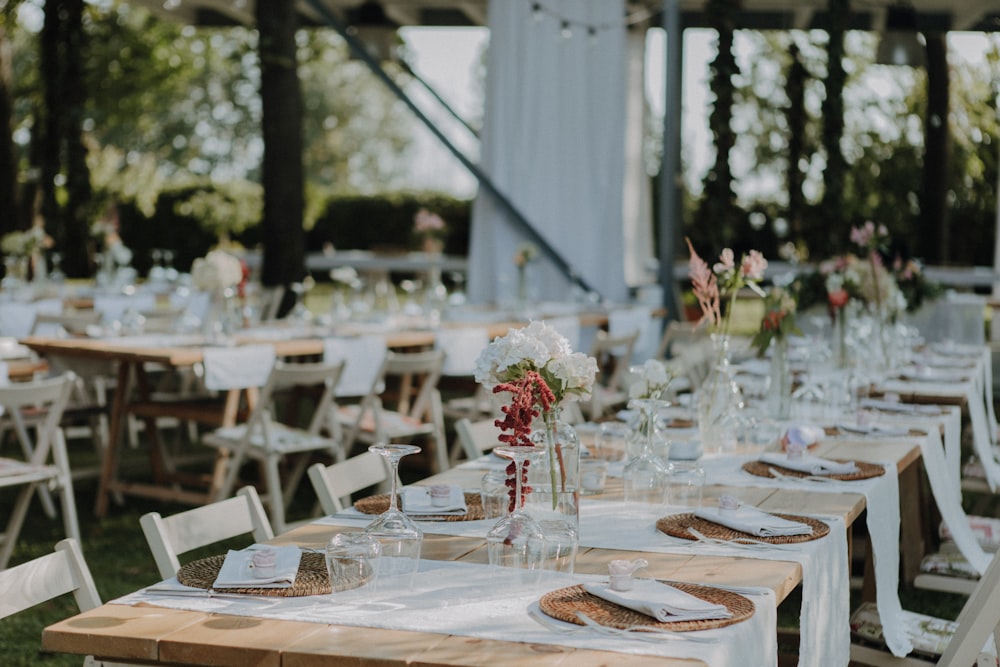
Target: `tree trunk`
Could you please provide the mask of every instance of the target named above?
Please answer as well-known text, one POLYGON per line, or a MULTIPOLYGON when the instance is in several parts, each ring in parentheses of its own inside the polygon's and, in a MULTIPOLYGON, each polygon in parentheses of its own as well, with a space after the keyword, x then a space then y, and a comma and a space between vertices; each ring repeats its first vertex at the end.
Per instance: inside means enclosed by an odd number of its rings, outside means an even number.
POLYGON ((786 79, 786 90, 789 100, 789 105, 785 114, 788 127, 788 161, 786 173, 786 182, 788 193, 788 206, 787 215, 790 227, 790 237, 794 239, 803 238, 803 222, 804 194, 802 189, 804 178, 800 163, 803 156, 807 118, 805 106, 805 86, 808 75, 797 46, 794 42, 790 48, 792 60, 786 79))
POLYGON ((38 187, 40 191, 32 214, 43 219, 46 230, 64 256, 62 267, 68 277, 88 277, 90 270, 86 247, 89 206, 92 194, 83 135, 84 106, 86 97, 83 80, 83 71, 85 35, 82 22, 84 7, 84 0, 47 0, 40 44, 41 77, 44 89, 44 103, 41 111, 40 136, 32 139, 42 142, 38 151, 40 176, 38 187), (60 206, 57 193, 59 176, 65 177, 65 206, 60 206))
POLYGON ((950 258, 950 237, 948 223, 947 197, 948 177, 951 152, 951 140, 948 120, 949 110, 949 75, 946 40, 943 33, 925 33, 927 48, 927 113, 925 121, 925 147, 920 224, 924 232, 918 236, 922 243, 916 254, 930 263, 947 262, 950 258))
POLYGON ((13 126, 13 113, 12 109, 13 99, 12 48, 5 26, 0 22, 0 211, 6 211, 5 215, 0 217, 0 235, 19 228, 20 213, 19 209, 20 205, 17 195, 17 160, 12 136, 13 126))
POLYGON ((843 92, 846 76, 843 64, 844 48, 844 37, 851 13, 849 0, 828 0, 829 32, 827 75, 825 84, 826 94, 822 106, 822 141, 826 155, 826 167, 824 171, 824 190, 820 214, 826 226, 827 236, 833 248, 842 247, 848 237, 848 231, 853 223, 846 214, 843 207, 844 199, 845 178, 847 169, 841 146, 844 124, 843 92))
POLYGON ((735 95, 734 78, 740 72, 733 53, 733 40, 737 17, 740 10, 741 0, 710 0, 706 8, 711 25, 718 32, 718 51, 715 59, 710 66, 710 89, 715 98, 709 120, 709 128, 712 133, 716 150, 715 162, 706 175, 704 183, 704 191, 697 216, 699 224, 713 247, 721 247, 728 244, 735 235, 738 222, 738 211, 735 200, 730 163, 730 154, 735 144, 736 137, 731 125, 733 104, 735 95))
POLYGON ((264 146, 262 173, 264 196, 262 227, 263 245, 262 283, 266 286, 288 286, 304 277, 305 235, 303 227, 304 205, 304 183, 302 153, 302 104, 297 68, 295 37, 297 26, 296 4, 285 0, 257 0, 256 17, 259 34, 258 50, 261 67, 262 131, 264 146))

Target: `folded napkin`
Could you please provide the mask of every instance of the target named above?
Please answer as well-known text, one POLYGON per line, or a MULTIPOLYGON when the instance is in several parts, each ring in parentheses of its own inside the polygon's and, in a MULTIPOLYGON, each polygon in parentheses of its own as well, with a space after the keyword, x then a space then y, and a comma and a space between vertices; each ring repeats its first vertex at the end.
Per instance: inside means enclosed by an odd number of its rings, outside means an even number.
POLYGON ((768 537, 812 534, 812 529, 809 525, 775 516, 751 506, 744 505, 736 509, 723 510, 719 508, 697 508, 693 512, 697 517, 735 530, 762 537, 768 537))
POLYGON ((264 548, 258 546, 241 551, 229 550, 217 577, 212 585, 213 589, 238 588, 289 588, 294 584, 301 556, 301 551, 297 546, 267 547, 275 554, 275 563, 272 571, 268 568, 269 576, 256 576, 263 571, 253 565, 254 554, 264 548))
POLYGON ((925 367, 912 367, 901 370, 899 377, 906 381, 929 382, 958 383, 969 381, 969 372, 956 371, 952 369, 948 369, 925 367))
POLYGON ((733 615, 724 605, 711 603, 673 587, 652 579, 634 579, 633 588, 628 591, 613 591, 608 584, 590 582, 583 584, 586 591, 598 597, 652 617, 661 622, 669 622, 729 618, 733 615))
POLYGON ((402 491, 402 508, 405 513, 417 517, 421 515, 465 515, 468 511, 463 490, 459 485, 448 485, 449 493, 446 505, 432 505, 429 486, 414 486, 404 487, 402 491))
POLYGON ((864 434, 878 436, 904 436, 909 434, 909 430, 904 428, 875 424, 862 426, 862 425, 842 423, 837 425, 838 429, 848 433, 864 434))
POLYGON ((920 404, 906 403, 874 399, 865 399, 861 401, 861 407, 874 409, 886 412, 894 412, 902 414, 925 415, 937 415, 941 413, 941 409, 937 406, 920 404))
POLYGON ((782 453, 764 453, 759 457, 761 462, 791 470, 816 475, 850 474, 857 471, 857 466, 852 462, 838 462, 818 457, 807 455, 796 459, 792 459, 782 453))

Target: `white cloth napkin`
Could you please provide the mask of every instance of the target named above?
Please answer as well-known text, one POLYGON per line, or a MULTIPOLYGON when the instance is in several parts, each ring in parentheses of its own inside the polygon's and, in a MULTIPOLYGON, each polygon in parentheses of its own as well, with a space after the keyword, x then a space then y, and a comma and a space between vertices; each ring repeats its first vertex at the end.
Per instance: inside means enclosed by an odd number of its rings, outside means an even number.
POLYGON ((854 462, 838 462, 823 458, 807 455, 797 459, 790 459, 787 455, 780 453, 765 453, 760 456, 759 460, 764 463, 813 475, 849 474, 857 471, 857 467, 854 462))
POLYGON ((404 487, 402 491, 402 510, 409 515, 465 515, 468 511, 463 490, 458 485, 449 485, 449 495, 447 504, 440 506, 433 505, 430 495, 430 486, 418 486, 404 487))
POLYGON ((724 605, 711 603, 673 587, 653 579, 634 579, 633 588, 628 591, 613 591, 608 584, 592 582, 584 583, 584 589, 589 593, 606 600, 652 617, 661 622, 668 622, 728 618, 733 616, 724 605))
POLYGON ((812 534, 812 528, 806 524, 781 518, 760 510, 754 507, 745 505, 733 510, 721 510, 717 508, 696 508, 693 513, 700 518, 739 531, 758 536, 767 537, 812 534))
POLYGON ((897 402, 873 399, 864 399, 861 403, 861 407, 874 409, 889 412, 896 412, 906 414, 912 414, 935 415, 940 414, 941 410, 939 406, 897 402))
POLYGON ((845 423, 838 423, 837 428, 845 432, 850 433, 880 436, 905 436, 909 434, 909 430, 904 428, 877 424, 865 425, 861 425, 845 423))
POLYGON ((900 372, 899 377, 904 380, 922 382, 936 382, 957 383, 966 382, 970 380, 971 371, 964 372, 938 368, 926 367, 909 367, 900 372))
POLYGON ((286 546, 284 547, 268 547, 275 552, 276 560, 273 575, 265 577, 255 576, 252 561, 255 549, 237 550, 229 550, 218 575, 212 586, 214 589, 237 588, 289 588, 294 584, 301 557, 301 550, 296 546, 286 546))

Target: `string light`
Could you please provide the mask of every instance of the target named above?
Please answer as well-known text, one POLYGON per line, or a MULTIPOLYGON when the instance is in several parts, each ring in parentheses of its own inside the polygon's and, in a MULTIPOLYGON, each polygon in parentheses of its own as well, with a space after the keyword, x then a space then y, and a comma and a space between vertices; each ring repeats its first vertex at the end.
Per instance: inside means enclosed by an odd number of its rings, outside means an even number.
POLYGON ((653 14, 652 10, 644 9, 626 15, 621 21, 597 23, 586 22, 572 17, 566 16, 552 9, 539 0, 531 2, 531 14, 534 22, 539 23, 547 16, 555 20, 560 25, 560 36, 566 40, 571 39, 576 28, 581 33, 587 35, 589 41, 593 43, 597 41, 599 32, 607 30, 618 30, 647 21, 653 14))

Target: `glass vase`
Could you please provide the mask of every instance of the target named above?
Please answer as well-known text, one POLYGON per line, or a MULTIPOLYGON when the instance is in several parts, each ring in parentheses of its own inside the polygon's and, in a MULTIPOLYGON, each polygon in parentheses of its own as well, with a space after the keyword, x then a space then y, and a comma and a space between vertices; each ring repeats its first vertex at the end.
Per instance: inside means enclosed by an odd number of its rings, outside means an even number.
POLYGON ((660 410, 670 404, 665 401, 653 399, 633 399, 629 404, 629 408, 639 410, 639 416, 632 430, 631 438, 633 451, 638 452, 628 460, 624 470, 624 498, 626 502, 661 505, 666 502, 667 486, 668 482, 666 462, 669 456, 669 442, 664 436, 657 423, 660 410))
POLYGON ((738 412, 742 399, 739 387, 736 383, 730 360, 728 336, 712 334, 714 361, 708 375, 698 389, 697 412, 699 434, 704 451, 710 453, 723 453, 732 451, 736 448, 737 436, 738 412))
POLYGON ((788 340, 781 335, 772 339, 770 367, 770 381, 768 387, 768 402, 767 406, 769 415, 775 420, 787 420, 790 416, 792 398, 791 394, 792 382, 792 376, 789 364, 788 345, 788 340))
POLYGON ((572 426, 560 418, 560 408, 553 408, 542 413, 542 428, 534 430, 530 439, 543 453, 529 464, 527 478, 530 489, 526 496, 526 510, 540 524, 545 540, 545 555, 543 568, 572 572, 578 545, 580 485, 580 442, 572 426))
POLYGON ((515 446, 503 446, 494 448, 494 453, 513 462, 514 469, 513 473, 514 481, 511 511, 505 514, 489 531, 486 539, 490 565, 528 570, 541 570, 543 563, 544 536, 540 524, 525 511, 525 495, 522 482, 525 469, 533 467, 530 462, 541 458, 535 447, 515 446))

